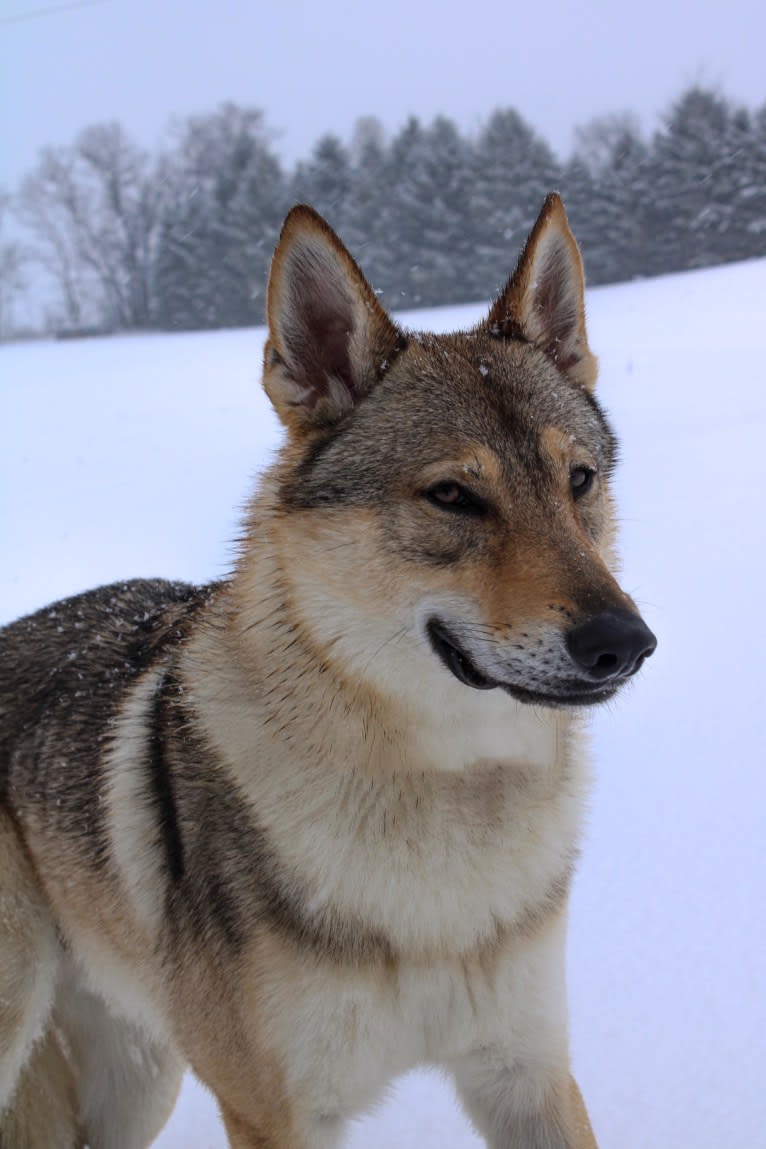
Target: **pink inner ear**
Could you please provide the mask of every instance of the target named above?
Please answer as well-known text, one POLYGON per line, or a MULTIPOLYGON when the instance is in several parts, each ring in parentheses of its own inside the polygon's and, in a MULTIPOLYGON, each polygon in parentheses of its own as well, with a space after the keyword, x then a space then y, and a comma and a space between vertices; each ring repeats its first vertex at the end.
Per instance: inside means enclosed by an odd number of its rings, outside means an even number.
POLYGON ((549 346, 558 342, 571 343, 577 334, 578 320, 577 309, 571 282, 572 269, 568 251, 557 242, 544 255, 544 263, 539 273, 534 293, 534 309, 536 318, 543 330, 543 341, 549 346))
POLYGON ((328 378, 333 377, 340 379, 353 392, 354 388, 349 351, 349 343, 351 332, 350 314, 345 318, 336 312, 324 310, 314 299, 304 313, 308 344, 314 351, 315 370, 323 376, 323 380, 316 380, 326 391, 328 378))
POLYGON ((339 379, 353 395, 356 390, 354 382, 349 345, 354 323, 352 303, 342 286, 334 280, 332 264, 324 264, 309 253, 302 253, 302 259, 295 261, 289 285, 289 302, 283 316, 282 331, 287 363, 296 380, 311 390, 306 402, 312 407, 328 391, 330 378, 339 379))

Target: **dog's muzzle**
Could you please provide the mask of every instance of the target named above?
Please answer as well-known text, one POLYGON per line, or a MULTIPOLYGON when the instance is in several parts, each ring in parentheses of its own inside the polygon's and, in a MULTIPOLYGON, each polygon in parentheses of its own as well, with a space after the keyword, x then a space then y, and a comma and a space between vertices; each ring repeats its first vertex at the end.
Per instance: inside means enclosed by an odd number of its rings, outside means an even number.
POLYGON ((474 657, 443 620, 433 616, 427 623, 426 631, 432 650, 455 678, 463 684, 477 690, 490 690, 500 687, 520 702, 556 707, 594 705, 607 700, 638 671, 645 659, 653 653, 657 644, 657 639, 638 615, 624 608, 610 608, 577 624, 562 636, 561 660, 555 670, 544 670, 528 663, 526 668, 508 666, 507 672, 490 675, 478 665, 474 657))

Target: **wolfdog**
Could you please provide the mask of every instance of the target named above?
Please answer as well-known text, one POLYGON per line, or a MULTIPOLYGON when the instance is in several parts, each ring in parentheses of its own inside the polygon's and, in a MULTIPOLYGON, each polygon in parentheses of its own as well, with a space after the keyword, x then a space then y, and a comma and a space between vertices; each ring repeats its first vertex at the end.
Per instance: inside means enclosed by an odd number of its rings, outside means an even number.
POLYGON ((593 392, 597 367, 586 337, 582 262, 560 198, 548 196, 513 275, 481 324, 447 336, 404 331, 390 318, 338 237, 312 209, 298 205, 286 218, 270 272, 263 386, 286 429, 285 445, 255 492, 232 577, 205 587, 142 579, 106 587, 57 603, 5 628, 0 639, 0 1133, 3 1149, 138 1149, 149 1144, 168 1118, 186 1065, 212 1090, 233 1149, 329 1149, 340 1144, 348 1118, 369 1108, 392 1078, 417 1065, 438 1064, 451 1074, 466 1112, 491 1149, 593 1149, 596 1143, 569 1063, 564 975, 565 916, 588 780, 578 735, 582 708, 612 698, 654 650, 656 640, 612 575, 613 511, 609 488, 616 442, 593 392))

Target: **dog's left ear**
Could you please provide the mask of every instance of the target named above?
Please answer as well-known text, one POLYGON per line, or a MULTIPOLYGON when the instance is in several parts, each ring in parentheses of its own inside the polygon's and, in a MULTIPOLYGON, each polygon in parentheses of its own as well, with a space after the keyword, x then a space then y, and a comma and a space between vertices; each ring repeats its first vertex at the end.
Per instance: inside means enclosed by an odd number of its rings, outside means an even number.
POLYGON ((379 303, 371 287, 340 240, 317 212, 305 205, 298 205, 287 215, 272 262, 267 295, 268 340, 264 352, 264 387, 283 423, 297 433, 334 424, 364 398, 387 369, 402 342, 402 336, 379 303))
POLYGON ((500 296, 491 308, 486 324, 491 332, 503 338, 522 338, 535 344, 551 358, 560 372, 576 386, 592 389, 596 381, 597 361, 588 346, 585 322, 584 273, 579 249, 570 228, 561 198, 554 192, 547 197, 525 246, 516 269, 500 296))

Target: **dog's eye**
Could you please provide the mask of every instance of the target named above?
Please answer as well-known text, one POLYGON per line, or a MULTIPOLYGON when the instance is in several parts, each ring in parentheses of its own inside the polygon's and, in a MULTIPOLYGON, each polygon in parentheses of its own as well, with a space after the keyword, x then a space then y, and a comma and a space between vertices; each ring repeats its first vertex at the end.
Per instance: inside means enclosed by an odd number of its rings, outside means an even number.
POLYGON ((450 481, 445 481, 434 485, 424 492, 427 499, 433 504, 445 510, 478 515, 484 514, 487 508, 484 500, 456 482, 450 481))
POLYGON ((574 467, 570 472, 570 485, 573 495, 576 499, 580 498, 586 494, 591 488, 596 474, 595 470, 586 466, 574 467))

